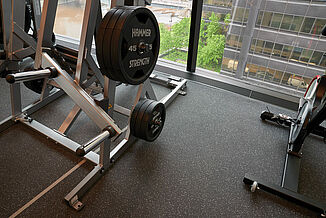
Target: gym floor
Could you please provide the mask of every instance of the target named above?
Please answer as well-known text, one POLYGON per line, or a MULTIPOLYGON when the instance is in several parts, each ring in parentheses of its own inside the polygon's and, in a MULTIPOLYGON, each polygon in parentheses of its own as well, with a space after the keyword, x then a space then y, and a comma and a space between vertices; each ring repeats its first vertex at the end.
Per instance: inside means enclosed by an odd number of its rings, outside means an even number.
MULTIPOLYGON (((153 143, 138 140, 131 148, 127 150, 111 168, 81 200, 86 205, 79 213, 67 206, 64 197, 94 166, 87 161, 84 165, 81 159, 73 153, 20 124, 15 125, 0 134, 0 174, 1 178, 0 187, 1 198, 0 203, 0 217, 7 217, 19 211, 19 216, 28 217, 180 217, 299 217, 316 216, 316 213, 263 191, 252 193, 242 180, 246 172, 275 184, 280 184, 288 133, 287 129, 263 122, 259 118, 260 112, 268 107, 273 112, 279 112, 294 116, 295 112, 261 102, 227 91, 188 81, 187 95, 177 97, 167 109, 167 116, 164 128, 159 138, 153 143), (83 165, 58 183, 52 184, 79 163, 83 165), (40 192, 41 196, 36 202, 31 202, 40 192)), ((320 138, 309 136, 305 142, 300 181, 300 192, 326 203, 326 187, 325 160, 326 146, 320 138)), ((52 128, 58 128, 74 105, 68 96, 64 96, 34 114, 33 118, 52 128)), ((85 142, 98 133, 98 129, 83 112, 69 132, 69 137, 81 143, 85 142)), ((4 79, 0 79, 1 100, 0 109, 0 121, 10 115, 10 101, 9 86, 4 79)), ((134 92, 134 87, 121 85, 118 91, 117 101, 123 103, 128 101, 127 95, 134 92)), ((24 105, 36 100, 39 96, 23 87, 24 105)), ((153 86, 159 97, 166 94, 167 90, 159 86, 153 86)))

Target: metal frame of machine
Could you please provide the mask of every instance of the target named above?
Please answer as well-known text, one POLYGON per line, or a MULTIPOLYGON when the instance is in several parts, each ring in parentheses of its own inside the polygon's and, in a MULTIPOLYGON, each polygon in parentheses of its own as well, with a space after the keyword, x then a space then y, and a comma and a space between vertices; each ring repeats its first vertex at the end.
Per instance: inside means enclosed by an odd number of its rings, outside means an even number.
MULTIPOLYGON (((46 51, 49 47, 53 46, 52 39, 52 35, 58 0, 44 0, 37 43, 33 42, 31 37, 27 40, 31 46, 36 51, 35 56, 34 69, 45 69, 41 72, 39 70, 22 73, 13 74, 14 83, 10 84, 12 115, 0 123, 0 132, 5 130, 18 121, 28 127, 29 127, 71 150, 77 153, 81 148, 86 155, 84 157, 96 165, 90 173, 69 193, 65 196, 65 200, 74 208, 79 211, 83 206, 79 199, 85 194, 110 166, 129 146, 135 142, 136 138, 130 134, 130 116, 135 106, 140 98, 157 99, 150 81, 164 85, 173 90, 159 101, 167 107, 174 98, 180 94, 185 95, 186 84, 187 80, 179 78, 152 74, 150 78, 138 86, 137 94, 133 102, 133 107, 129 109, 115 104, 117 82, 109 79, 102 75, 91 53, 93 35, 102 17, 100 0, 92 0, 86 1, 81 35, 76 67, 76 71, 73 76, 69 75, 46 51), (66 94, 74 101, 75 105, 61 126, 58 130, 54 130, 32 119, 30 115, 45 105, 55 100, 63 94, 66 94), (87 115, 102 131, 99 135, 82 145, 68 138, 66 134, 71 126, 79 115, 82 109, 87 115), (41 96, 39 101, 23 109, 21 103, 20 82, 30 80, 31 78, 36 79, 41 78, 45 79, 41 96), (105 89, 96 99, 84 90, 96 81, 105 89), (125 115, 129 117, 129 121, 127 125, 122 128, 115 124, 113 117, 113 110, 125 115), (111 150, 111 138, 118 139, 122 138, 121 142, 111 150), (98 154, 92 150, 100 145, 100 150, 98 154), (94 75, 88 78, 88 72, 90 68, 94 75), (55 71, 55 75, 52 79, 48 76, 55 71), (60 88, 51 90, 50 85, 60 88)), ((14 30, 11 30, 11 40, 8 47, 16 45, 21 47, 15 49, 23 49, 22 43, 16 43, 22 40, 16 36, 16 28, 20 35, 26 35, 21 32, 21 27, 15 25, 15 23, 23 25, 22 23, 24 18, 18 16, 24 9, 22 1, 12 0, 13 12, 12 19, 14 26, 14 30)), ((116 6, 124 1, 115 1, 116 6)), ((3 5, 7 1, 2 0, 3 5)))
POLYGON ((267 120, 290 128, 287 149, 282 176, 281 184, 277 185, 271 184, 265 181, 247 174, 245 176, 243 180, 244 183, 250 185, 252 193, 259 189, 261 189, 307 207, 317 212, 323 216, 326 216, 326 204, 320 202, 298 193, 299 179, 301 163, 303 142, 310 133, 322 137, 325 141, 326 135, 326 128, 320 125, 326 118, 326 103, 325 99, 326 83, 326 76, 316 76, 311 82, 305 93, 304 97, 300 99, 299 110, 296 118, 295 119, 282 114, 276 115, 267 111, 262 112, 261 117, 262 120, 267 120))

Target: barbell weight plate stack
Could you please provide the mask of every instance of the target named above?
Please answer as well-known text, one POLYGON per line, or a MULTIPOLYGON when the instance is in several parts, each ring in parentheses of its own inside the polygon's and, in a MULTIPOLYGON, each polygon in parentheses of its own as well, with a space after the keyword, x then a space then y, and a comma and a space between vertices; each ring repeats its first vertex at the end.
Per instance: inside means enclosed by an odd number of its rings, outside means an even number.
POLYGON ((133 10, 125 11, 117 23, 114 30, 112 43, 113 55, 112 53, 113 61, 113 66, 114 70, 120 73, 127 82, 127 83, 136 85, 145 81, 151 74, 155 66, 158 57, 160 40, 159 37, 159 29, 157 21, 154 15, 148 8, 138 7, 133 10))
POLYGON ((141 129, 140 127, 141 134, 141 138, 145 139, 147 141, 151 142, 155 140, 160 134, 163 128, 165 120, 166 113, 165 106, 163 103, 157 102, 155 100, 155 102, 151 104, 147 107, 141 122, 141 129))
POLYGON ((147 100, 148 99, 140 99, 134 108, 131 114, 130 122, 130 126, 131 134, 135 136, 136 134, 135 125, 137 117, 137 116, 139 113, 139 111, 141 107, 147 100))
POLYGON ((164 104, 153 100, 148 99, 144 99, 139 101, 132 113, 131 118, 130 126, 131 134, 138 138, 140 138, 151 142, 155 140, 160 134, 163 128, 165 120, 166 112, 164 104))
POLYGON ((143 140, 141 133, 142 132, 140 128, 141 128, 141 122, 145 113, 146 109, 150 104, 154 102, 154 101, 149 99, 145 99, 144 102, 139 109, 136 116, 134 127, 134 131, 132 131, 137 138, 142 138, 143 140))
POLYGON ((103 55, 102 55, 104 47, 104 44, 107 40, 109 40, 104 38, 106 29, 111 18, 114 13, 115 13, 116 9, 112 9, 105 15, 101 22, 95 37, 96 51, 97 60, 100 67, 100 69, 103 75, 105 73, 106 69, 104 62, 103 55))
POLYGON ((114 72, 113 68, 112 67, 112 53, 108 51, 112 50, 111 49, 113 31, 117 22, 124 11, 124 8, 120 8, 118 7, 111 10, 115 10, 115 11, 110 20, 104 34, 103 51, 102 53, 106 70, 106 75, 111 79, 122 82, 126 82, 121 80, 121 76, 114 72))
MULTIPOLYGON (((155 66, 158 57, 160 41, 159 36, 159 29, 157 21, 153 13, 149 9, 141 7, 118 7, 110 10, 116 10, 107 24, 106 30, 104 31, 103 36, 96 37, 98 41, 97 46, 103 45, 102 50, 97 52, 98 59, 103 61, 105 68, 103 74, 115 80, 125 83, 137 85, 145 81, 149 77, 155 66)), ((99 27, 103 28, 104 24, 99 27)), ((98 32, 100 36, 100 30, 98 32)))

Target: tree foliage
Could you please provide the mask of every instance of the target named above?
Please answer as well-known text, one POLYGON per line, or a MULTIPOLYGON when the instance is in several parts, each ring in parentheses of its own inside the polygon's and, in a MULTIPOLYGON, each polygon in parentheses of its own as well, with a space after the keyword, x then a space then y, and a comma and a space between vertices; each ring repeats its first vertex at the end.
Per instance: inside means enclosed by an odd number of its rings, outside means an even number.
MULTIPOLYGON (((230 18, 229 14, 225 16, 224 21, 224 25, 220 24, 221 17, 213 13, 212 13, 208 20, 201 19, 201 24, 200 39, 198 45, 197 65, 204 68, 216 71, 219 71, 224 50, 225 42, 225 35, 230 18)), ((187 59, 187 50, 189 37, 190 27, 190 18, 183 18, 181 21, 173 25, 170 29, 162 24, 160 25, 161 37, 161 42, 160 53, 162 58, 168 59, 174 61, 181 62, 185 63, 187 59)))

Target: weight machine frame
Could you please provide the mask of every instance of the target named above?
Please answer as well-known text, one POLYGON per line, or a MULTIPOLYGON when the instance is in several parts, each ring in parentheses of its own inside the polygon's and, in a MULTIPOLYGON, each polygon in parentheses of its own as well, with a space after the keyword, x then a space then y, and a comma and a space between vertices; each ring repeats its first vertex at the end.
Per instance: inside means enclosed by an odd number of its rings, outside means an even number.
MULTIPOLYGON (((80 199, 123 153, 124 151, 136 141, 136 138, 130 134, 130 115, 140 98, 147 98, 157 100, 156 96, 150 81, 172 88, 171 92, 159 101, 167 107, 179 94, 186 95, 185 91, 187 80, 171 76, 157 75, 153 74, 143 83, 138 86, 138 90, 131 110, 115 104, 115 99, 117 82, 113 81, 102 75, 91 53, 93 36, 97 29, 102 18, 101 7, 100 0, 88 0, 85 5, 83 23, 77 60, 76 71, 74 75, 70 75, 46 52, 47 48, 53 46, 51 41, 58 0, 44 0, 37 43, 35 56, 34 69, 46 68, 51 67, 56 70, 58 76, 54 78, 45 79, 41 96, 39 101, 23 109, 21 105, 21 100, 20 83, 16 83, 10 84, 10 88, 12 115, 0 123, 0 132, 1 132, 18 122, 38 132, 59 144, 64 146, 72 151, 77 153, 78 148, 83 147, 88 147, 87 154, 83 157, 95 164, 94 168, 83 180, 79 182, 75 188, 64 197, 69 205, 79 211, 84 206, 81 202, 80 199), (47 104, 55 100, 63 94, 67 94, 76 104, 66 118, 59 130, 54 130, 38 122, 30 117, 30 115, 47 104), (102 131, 99 135, 82 145, 68 138, 66 134, 80 113, 82 109, 87 115, 102 131), (127 127, 121 128, 115 124, 113 117, 113 111, 116 111, 129 117, 127 127), (98 81, 105 91, 96 98, 84 90, 96 81, 98 81), (119 144, 111 150, 111 139, 115 139, 124 137, 119 144), (91 78, 86 78, 90 68, 94 74, 91 78), (50 84, 61 89, 56 89, 50 90, 49 85, 50 84), (99 146, 99 154, 91 150, 99 146)), ((12 0, 12 6, 22 8, 18 4, 19 0, 12 0)), ((19 13, 13 13, 13 22, 19 18, 19 13)), ((15 44, 18 39, 13 38, 8 45, 15 44)), ((124 1, 113 1, 116 5, 120 4, 124 1)), ((33 73, 37 74, 37 70, 33 73)), ((20 74, 16 74, 18 78, 20 74)))

